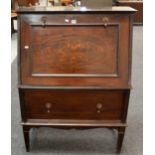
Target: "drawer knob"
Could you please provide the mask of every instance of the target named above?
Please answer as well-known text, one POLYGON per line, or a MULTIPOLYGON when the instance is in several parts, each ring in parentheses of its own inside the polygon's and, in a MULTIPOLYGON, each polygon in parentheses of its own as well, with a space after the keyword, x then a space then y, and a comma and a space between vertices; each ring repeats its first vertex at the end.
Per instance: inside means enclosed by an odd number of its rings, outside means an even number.
POLYGON ((97 113, 101 113, 101 110, 103 106, 102 103, 97 103, 96 107, 97 109, 97 113))
POLYGON ((107 17, 103 17, 102 19, 102 23, 103 22, 105 27, 107 27, 109 20, 109 18, 107 17))
POLYGON ((47 17, 42 17, 42 19, 41 19, 43 23, 43 27, 47 26, 46 25, 47 19, 47 17))
POLYGON ((51 111, 52 104, 48 102, 45 104, 46 110, 47 108, 47 113, 50 113, 51 111))

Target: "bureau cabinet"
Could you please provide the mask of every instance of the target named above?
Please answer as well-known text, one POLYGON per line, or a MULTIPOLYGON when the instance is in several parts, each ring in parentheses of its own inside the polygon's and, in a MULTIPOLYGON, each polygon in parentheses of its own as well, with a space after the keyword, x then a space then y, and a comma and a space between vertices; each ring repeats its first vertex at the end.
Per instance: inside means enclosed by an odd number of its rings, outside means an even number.
POLYGON ((112 128, 118 130, 117 152, 120 153, 126 126, 127 126, 126 120, 131 84, 130 80, 131 76, 131 55, 132 33, 132 22, 134 9, 127 7, 93 8, 77 7, 42 7, 38 8, 34 7, 28 8, 20 8, 18 11, 18 24, 19 32, 18 41, 19 45, 18 56, 19 93, 22 119, 22 123, 26 147, 29 152, 29 132, 31 128, 49 126, 47 127, 85 128, 101 127, 112 128))

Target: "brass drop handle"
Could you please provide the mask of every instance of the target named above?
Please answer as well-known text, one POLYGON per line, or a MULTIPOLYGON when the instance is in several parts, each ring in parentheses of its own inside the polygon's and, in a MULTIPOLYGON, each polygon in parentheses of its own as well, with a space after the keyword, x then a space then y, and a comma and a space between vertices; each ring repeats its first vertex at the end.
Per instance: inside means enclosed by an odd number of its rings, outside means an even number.
POLYGON ((103 17, 102 19, 102 23, 103 22, 105 27, 107 27, 109 20, 109 18, 107 17, 103 17))
POLYGON ((44 29, 45 28, 47 20, 47 17, 42 17, 42 20, 41 18, 43 25, 44 29))
POLYGON ((47 108, 47 113, 50 113, 51 111, 52 104, 48 102, 45 104, 46 110, 47 108))
POLYGON ((69 23, 71 21, 67 18, 63 21, 65 21, 65 23, 69 23))
POLYGON ((97 109, 97 113, 101 113, 101 110, 103 107, 102 103, 97 103, 96 107, 97 109))
POLYGON ((75 18, 71 19, 71 24, 77 24, 77 19, 73 19, 75 18))
POLYGON ((65 18, 64 22, 65 20, 65 23, 77 24, 77 19, 73 18, 71 19, 65 18))

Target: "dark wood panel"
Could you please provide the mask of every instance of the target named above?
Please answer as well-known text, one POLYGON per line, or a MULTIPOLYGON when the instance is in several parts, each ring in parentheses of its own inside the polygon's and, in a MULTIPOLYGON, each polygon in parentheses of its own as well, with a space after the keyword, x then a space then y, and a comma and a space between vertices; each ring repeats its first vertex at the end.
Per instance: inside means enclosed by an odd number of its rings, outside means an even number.
POLYGON ((27 118, 50 119, 83 119, 93 119, 114 120, 121 120, 123 106, 124 96, 124 91, 52 91, 42 90, 38 91, 34 90, 28 90, 24 92, 25 108, 27 116, 27 118))
POLYGON ((84 75, 85 76, 110 76, 108 77, 118 76, 118 66, 117 62, 118 58, 118 37, 119 39, 118 33, 119 29, 118 25, 114 25, 109 27, 105 29, 104 26, 70 26, 64 27, 60 26, 60 27, 56 26, 52 27, 44 28, 33 27, 31 32, 32 34, 31 43, 32 41, 31 51, 32 49, 31 56, 31 64, 32 76, 42 77, 63 76, 75 76, 75 77, 84 75), (100 35, 102 37, 97 37, 100 35), (44 38, 44 40, 41 39, 44 38))
MULTIPOLYGON (((108 18, 107 25, 101 20, 103 16, 99 15, 95 15, 91 18, 99 22, 90 24, 88 20, 85 15, 78 16, 80 23, 76 25, 67 25, 63 23, 57 26, 53 25, 42 27, 39 20, 39 25, 32 17, 32 19, 28 16, 23 16, 22 20, 22 38, 21 49, 23 50, 21 60, 22 74, 22 84, 35 85, 42 85, 59 86, 63 85, 68 86, 100 86, 111 87, 111 85, 118 87, 122 87, 128 85, 128 74, 129 64, 128 59, 129 53, 128 49, 129 43, 129 20, 128 16, 124 15, 120 18, 117 14, 115 18, 110 15, 106 15, 108 18), (88 23, 83 23, 84 17, 88 23), (48 78, 52 76, 56 78, 48 78), (124 46, 120 46, 121 43, 124 46), (24 47, 28 47, 27 49, 24 47)), ((50 24, 51 19, 48 18, 50 24)), ((39 19, 41 17, 39 14, 39 19)))
POLYGON ((16 8, 16 1, 18 0, 11 0, 11 10, 15 10, 16 8))
POLYGON ((137 11, 134 15, 134 21, 135 25, 137 23, 143 23, 143 1, 133 0, 135 1, 130 0, 128 1, 122 0, 124 1, 118 0, 117 5, 120 6, 129 6, 137 10, 137 11))

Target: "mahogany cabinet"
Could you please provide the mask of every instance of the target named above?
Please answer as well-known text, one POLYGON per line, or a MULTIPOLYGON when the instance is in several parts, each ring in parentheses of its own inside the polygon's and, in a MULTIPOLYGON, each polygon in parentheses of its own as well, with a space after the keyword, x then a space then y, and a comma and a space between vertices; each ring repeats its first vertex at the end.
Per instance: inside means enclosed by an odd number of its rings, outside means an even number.
POLYGON ((91 8, 61 7, 42 7, 38 8, 34 7, 28 8, 20 8, 18 11, 18 27, 19 31, 18 38, 18 65, 19 93, 22 119, 22 123, 26 147, 29 152, 29 132, 31 128, 38 127, 78 128, 85 128, 104 127, 118 130, 117 152, 120 153, 126 126, 127 126, 126 120, 131 86, 131 73, 132 25, 134 9, 127 7, 91 8))

